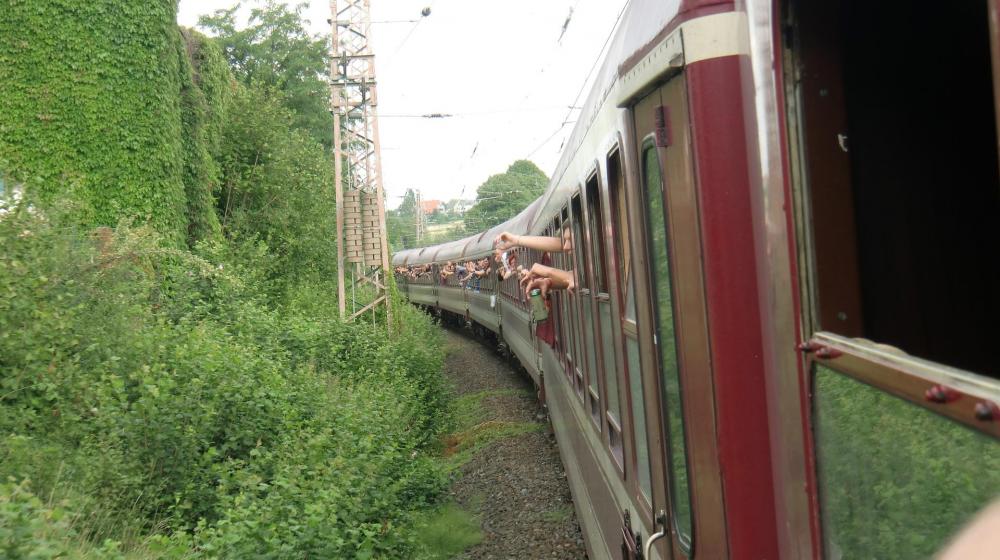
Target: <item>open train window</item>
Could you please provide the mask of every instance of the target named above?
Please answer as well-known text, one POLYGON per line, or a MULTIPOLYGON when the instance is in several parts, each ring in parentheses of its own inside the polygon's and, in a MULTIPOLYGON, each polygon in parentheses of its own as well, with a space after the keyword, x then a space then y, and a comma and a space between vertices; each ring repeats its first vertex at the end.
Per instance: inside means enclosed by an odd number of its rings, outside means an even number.
MULTIPOLYGON (((610 250, 607 255, 608 261, 608 274, 616 279, 615 286, 617 291, 611 296, 615 298, 615 307, 618 311, 617 324, 621 326, 621 338, 617 341, 613 337, 610 342, 613 346, 617 342, 624 344, 630 338, 638 345, 636 328, 633 309, 630 322, 624 312, 622 293, 630 291, 628 222, 625 217, 624 178, 621 162, 621 149, 617 146, 609 153, 607 160, 608 193, 610 222, 610 250)), ((618 430, 618 435, 621 439, 622 414, 621 403, 623 399, 620 393, 619 385, 622 381, 629 382, 629 361, 627 357, 624 361, 625 370, 619 375, 616 359, 612 364, 612 368, 607 375, 616 377, 613 381, 615 385, 614 397, 618 402, 609 405, 609 423, 618 430)), ((621 467, 624 463, 622 444, 620 439, 612 448, 621 467)), ((613 356, 623 355, 627 356, 627 348, 612 348, 613 356)), ((612 392, 609 387, 609 400, 612 392)), ((636 364, 635 372, 639 371, 636 364)), ((626 385, 625 390, 630 390, 626 385)))
POLYGON ((987 0, 912 5, 856 0, 813 2, 794 0, 784 5, 786 93, 793 179, 795 185, 800 239, 807 240, 801 255, 806 321, 814 332, 822 330, 890 345, 915 356, 1000 378, 1000 364, 992 350, 1000 307, 1000 189, 987 0))
MULTIPOLYGON (((596 321, 595 329, 599 338, 598 350, 600 351, 600 375, 603 385, 604 408, 602 413, 607 424, 607 444, 618 465, 622 464, 621 418, 620 399, 616 365, 617 361, 613 314, 609 283, 609 267, 613 266, 608 257, 609 252, 603 206, 597 173, 586 183, 587 214, 589 237, 591 241, 589 259, 592 263, 593 283, 594 287, 591 294, 596 321)), ((595 363, 595 374, 599 369, 595 363)))
MULTIPOLYGON (((554 289, 549 295, 551 306, 551 316, 548 321, 553 321, 552 325, 554 333, 553 337, 554 341, 553 349, 557 356, 561 357, 562 347, 562 340, 563 334, 561 320, 561 313, 559 303, 559 294, 554 289)), ((546 236, 558 236, 560 233, 560 220, 558 215, 552 221, 546 231, 546 236)), ((553 260, 553 267, 555 265, 553 260)))
POLYGON ((997 430, 973 415, 974 404, 997 398, 997 382, 952 367, 1000 378, 1000 364, 991 354, 1000 307, 1000 265, 1000 179, 987 0, 907 6, 857 0, 808 1, 790 0, 783 5, 784 61, 790 164, 794 192, 804 324, 814 343, 826 352, 808 355, 812 433, 823 547, 827 558, 912 558, 933 556, 959 526, 997 492, 997 430), (953 403, 933 391, 951 385, 968 392, 953 403))
MULTIPOLYGON (((573 198, 571 203, 573 238, 573 250, 576 290, 580 316, 579 325, 581 333, 581 343, 583 350, 579 356, 586 384, 587 400, 592 421, 599 429, 601 425, 601 409, 598 380, 599 367, 597 362, 596 343, 592 302, 592 283, 591 276, 593 260, 590 240, 588 239, 582 201, 579 195, 573 198)), ((596 183, 596 177, 592 180, 596 183)))
MULTIPOLYGON (((568 293, 558 292, 558 299, 560 311, 560 319, 562 326, 562 331, 565 335, 565 342, 563 346, 563 360, 567 376, 575 380, 575 361, 573 357, 574 353, 575 335, 573 301, 568 293)), ((564 270, 571 270, 573 265, 569 254, 563 253, 555 253, 554 258, 555 266, 564 270)), ((559 218, 562 224, 560 232, 566 231, 569 226, 569 211, 568 207, 562 210, 559 218)))
POLYGON ((583 307, 580 303, 581 281, 585 282, 586 277, 585 269, 581 263, 582 231, 582 206, 578 195, 571 198, 570 209, 570 244, 572 248, 571 252, 567 254, 568 263, 573 271, 576 285, 576 293, 568 298, 573 315, 574 347, 575 379, 579 396, 585 400, 585 373, 587 369, 585 347, 587 338, 585 332, 590 323, 588 315, 584 315, 583 307))

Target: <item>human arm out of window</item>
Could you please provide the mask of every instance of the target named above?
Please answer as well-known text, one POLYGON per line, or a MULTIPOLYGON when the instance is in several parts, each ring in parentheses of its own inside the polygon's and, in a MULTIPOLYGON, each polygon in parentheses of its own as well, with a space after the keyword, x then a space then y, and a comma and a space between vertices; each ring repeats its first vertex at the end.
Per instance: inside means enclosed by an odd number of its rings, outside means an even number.
POLYGON ((537 279, 546 279, 550 281, 546 290, 555 290, 564 289, 572 293, 575 289, 575 280, 573 271, 568 271, 536 263, 535 263, 527 273, 521 278, 521 284, 525 289, 526 294, 530 292, 532 282, 537 279))
POLYGON ((540 236, 525 236, 513 234, 509 232, 503 232, 496 238, 495 243, 498 249, 503 250, 507 250, 514 247, 523 247, 536 250, 550 252, 563 252, 562 240, 558 237, 540 236))

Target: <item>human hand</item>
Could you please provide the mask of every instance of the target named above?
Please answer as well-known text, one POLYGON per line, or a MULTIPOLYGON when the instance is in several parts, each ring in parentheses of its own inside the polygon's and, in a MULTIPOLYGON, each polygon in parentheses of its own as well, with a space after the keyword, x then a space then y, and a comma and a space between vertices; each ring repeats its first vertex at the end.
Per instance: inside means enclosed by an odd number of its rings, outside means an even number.
POLYGON ((494 242, 497 249, 504 251, 516 246, 517 246, 517 236, 511 233, 505 231, 496 237, 494 242))
POLYGON ((547 298, 552 285, 552 279, 537 277, 529 281, 524 291, 526 296, 530 298, 530 294, 533 289, 540 289, 542 298, 547 298))
POLYGON ((534 279, 538 278, 538 275, 533 272, 535 271, 522 269, 518 272, 520 273, 519 284, 521 288, 527 290, 526 286, 534 279))

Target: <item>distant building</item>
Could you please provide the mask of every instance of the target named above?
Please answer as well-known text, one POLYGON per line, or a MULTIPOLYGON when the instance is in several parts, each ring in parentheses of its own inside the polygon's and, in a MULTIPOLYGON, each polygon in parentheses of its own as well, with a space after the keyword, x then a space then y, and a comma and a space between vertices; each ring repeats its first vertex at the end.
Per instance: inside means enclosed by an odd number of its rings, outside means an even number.
POLYGON ((438 200, 421 200, 421 209, 425 215, 429 215, 441 209, 442 201, 438 200))

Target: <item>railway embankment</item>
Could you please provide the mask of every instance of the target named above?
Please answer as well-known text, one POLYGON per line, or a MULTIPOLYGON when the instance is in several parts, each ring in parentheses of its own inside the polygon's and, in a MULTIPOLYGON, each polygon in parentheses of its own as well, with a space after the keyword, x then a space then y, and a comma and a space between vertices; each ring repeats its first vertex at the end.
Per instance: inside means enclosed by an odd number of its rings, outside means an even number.
POLYGON ((444 376, 455 388, 455 431, 445 438, 442 454, 450 469, 452 482, 449 491, 453 509, 464 515, 468 548, 458 557, 468 559, 547 558, 573 559, 586 558, 584 543, 576 518, 564 469, 544 410, 539 406, 532 386, 526 375, 515 370, 486 345, 463 333, 445 330, 447 354, 444 364, 444 376))

